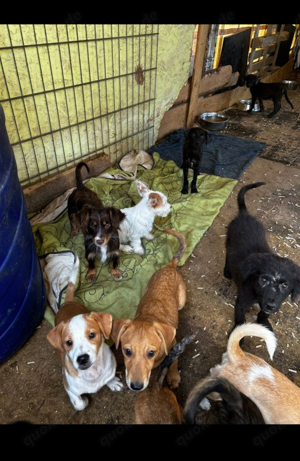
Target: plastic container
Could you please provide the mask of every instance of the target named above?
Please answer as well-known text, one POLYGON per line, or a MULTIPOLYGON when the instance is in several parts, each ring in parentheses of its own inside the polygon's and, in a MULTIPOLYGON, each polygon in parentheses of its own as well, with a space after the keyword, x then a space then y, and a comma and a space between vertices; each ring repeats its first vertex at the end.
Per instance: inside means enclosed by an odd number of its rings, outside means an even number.
POLYGON ((0 232, 0 363, 13 354, 31 335, 42 319, 45 307, 45 287, 39 260, 36 251, 30 223, 27 217, 26 205, 22 189, 18 178, 15 158, 8 137, 5 126, 5 118, 2 106, 0 105, 0 232))

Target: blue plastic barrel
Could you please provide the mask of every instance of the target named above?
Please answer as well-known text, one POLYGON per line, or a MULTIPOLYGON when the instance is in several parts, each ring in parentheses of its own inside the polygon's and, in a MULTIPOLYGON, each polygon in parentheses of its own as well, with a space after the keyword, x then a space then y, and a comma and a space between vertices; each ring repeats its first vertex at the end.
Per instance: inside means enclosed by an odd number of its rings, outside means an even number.
POLYGON ((5 125, 5 118, 3 110, 0 104, 0 363, 5 360, 24 344, 42 320, 45 307, 45 287, 39 260, 36 251, 31 227, 27 215, 26 206, 22 189, 18 178, 16 161, 9 141, 5 125))

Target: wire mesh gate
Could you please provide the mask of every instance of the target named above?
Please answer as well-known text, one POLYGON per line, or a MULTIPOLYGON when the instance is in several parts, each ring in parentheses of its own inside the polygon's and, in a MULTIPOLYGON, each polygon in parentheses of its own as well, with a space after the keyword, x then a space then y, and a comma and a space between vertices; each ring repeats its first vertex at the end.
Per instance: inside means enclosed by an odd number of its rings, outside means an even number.
POLYGON ((9 138, 17 161, 20 183, 26 185, 38 181, 75 164, 79 160, 104 151, 113 163, 133 149, 146 149, 154 144, 154 125, 158 40, 158 25, 64 25, 0 25, 0 102, 4 110, 9 138))

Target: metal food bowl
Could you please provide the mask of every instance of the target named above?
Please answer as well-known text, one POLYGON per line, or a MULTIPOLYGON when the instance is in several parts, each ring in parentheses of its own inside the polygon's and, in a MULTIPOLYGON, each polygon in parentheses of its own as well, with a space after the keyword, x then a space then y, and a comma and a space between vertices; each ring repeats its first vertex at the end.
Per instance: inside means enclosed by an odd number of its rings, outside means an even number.
POLYGON ((299 84, 298 85, 297 81, 287 80, 283 80, 282 82, 286 87, 287 89, 292 90, 296 90, 298 88, 299 84))
MULTIPOLYGON (((249 110, 251 106, 251 99, 242 99, 244 100, 240 100, 237 106, 239 110, 245 111, 249 110)), ((254 104, 254 108, 252 110, 255 112, 260 110, 260 107, 259 102, 257 102, 254 104)))
POLYGON ((199 118, 199 122, 201 127, 209 131, 218 131, 223 130, 226 126, 229 117, 215 112, 208 112, 206 113, 202 113, 199 118))

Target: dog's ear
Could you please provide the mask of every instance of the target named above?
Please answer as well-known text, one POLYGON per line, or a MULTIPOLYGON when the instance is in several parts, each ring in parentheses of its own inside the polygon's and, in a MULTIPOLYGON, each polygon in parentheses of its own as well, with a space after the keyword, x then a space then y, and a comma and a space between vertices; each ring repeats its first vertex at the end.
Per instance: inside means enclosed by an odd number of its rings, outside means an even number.
POLYGON ((157 333, 160 337, 161 338, 165 353, 167 355, 170 348, 173 340, 174 340, 176 332, 176 329, 172 326, 167 324, 156 322, 154 322, 153 325, 155 328, 157 333))
POLYGON ((111 333, 113 320, 112 315, 107 313, 101 313, 93 312, 89 314, 88 313, 88 317, 94 320, 95 320, 99 327, 105 338, 105 339, 109 339, 111 333))
POLYGON ((293 279, 293 288, 291 292, 291 301, 294 302, 300 294, 300 267, 294 263, 295 262, 290 261, 292 265, 292 271, 291 271, 293 279))
POLYGON ((119 343, 122 335, 126 330, 132 323, 131 319, 122 318, 124 319, 115 319, 113 322, 111 336, 115 344, 116 349, 118 349, 119 343))
POLYGON ((139 180, 135 180, 138 192, 141 197, 145 196, 149 191, 149 189, 147 185, 141 181, 139 180))
POLYGON ((61 322, 47 334, 47 339, 52 346, 57 350, 63 351, 62 342, 62 333, 65 323, 66 322, 61 322))
POLYGON ((109 213, 113 229, 114 227, 116 230, 119 226, 119 225, 125 217, 125 214, 120 210, 114 207, 110 207, 109 209, 109 213))
POLYGON ((261 255, 257 254, 252 254, 249 256, 242 262, 240 270, 241 272, 242 281, 245 282, 251 277, 258 273, 259 269, 261 265, 261 255))

